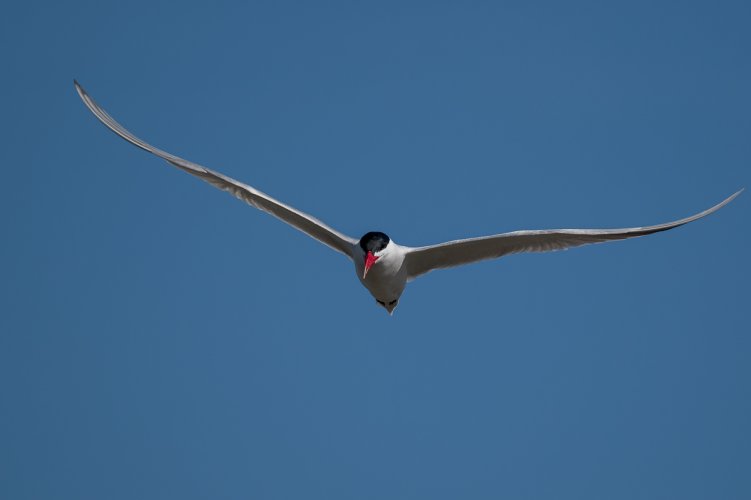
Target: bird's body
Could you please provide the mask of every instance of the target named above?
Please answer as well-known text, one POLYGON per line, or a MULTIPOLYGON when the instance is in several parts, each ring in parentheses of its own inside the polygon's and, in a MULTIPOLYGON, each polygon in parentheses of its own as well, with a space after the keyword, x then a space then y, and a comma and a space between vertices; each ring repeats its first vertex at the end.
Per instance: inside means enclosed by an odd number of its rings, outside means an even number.
POLYGON ((422 247, 399 246, 383 232, 368 232, 358 240, 337 231, 311 216, 279 201, 252 187, 219 173, 156 148, 133 135, 100 108, 79 84, 75 82, 76 90, 90 111, 111 130, 129 142, 165 160, 174 166, 268 213, 353 260, 357 276, 379 305, 392 314, 408 282, 421 275, 436 269, 448 268, 523 252, 541 252, 565 249, 582 245, 637 237, 668 230, 691 222, 715 212, 738 196, 742 189, 713 207, 687 218, 659 225, 618 229, 573 229, 529 230, 458 240, 422 247))
POLYGON ((377 265, 372 265, 371 269, 365 274, 367 251, 363 248, 368 240, 369 235, 382 233, 367 233, 353 248, 355 272, 363 285, 371 294, 375 298, 377 303, 386 309, 390 314, 395 309, 408 281, 407 267, 405 265, 405 259, 408 249, 400 246, 389 239, 384 247, 373 255, 378 256, 377 265))

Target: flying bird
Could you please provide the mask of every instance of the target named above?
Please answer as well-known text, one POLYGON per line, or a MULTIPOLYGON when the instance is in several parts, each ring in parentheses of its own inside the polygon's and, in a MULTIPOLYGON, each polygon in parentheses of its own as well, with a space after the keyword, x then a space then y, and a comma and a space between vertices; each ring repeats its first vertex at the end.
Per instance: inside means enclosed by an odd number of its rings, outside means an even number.
POLYGON ((412 247, 399 245, 383 232, 377 231, 368 232, 359 239, 345 235, 307 214, 273 198, 249 185, 240 182, 220 173, 160 150, 135 136, 117 122, 93 100, 85 90, 74 80, 75 88, 86 106, 102 123, 119 136, 138 147, 159 157, 176 167, 195 176, 253 206, 266 212, 353 260, 356 274, 362 284, 376 300, 377 304, 392 315, 408 282, 430 271, 458 266, 518 253, 555 251, 583 245, 638 237, 672 229, 704 217, 722 208, 741 193, 742 189, 707 210, 680 220, 652 226, 615 229, 572 229, 526 230, 458 240, 422 247, 412 247))

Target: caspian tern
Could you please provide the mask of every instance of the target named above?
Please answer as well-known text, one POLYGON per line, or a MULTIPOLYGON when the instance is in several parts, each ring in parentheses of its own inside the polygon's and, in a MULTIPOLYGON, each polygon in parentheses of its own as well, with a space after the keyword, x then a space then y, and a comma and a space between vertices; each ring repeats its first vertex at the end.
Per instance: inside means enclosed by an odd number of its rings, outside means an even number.
POLYGON ((397 306, 407 283, 417 277, 436 269, 448 268, 517 253, 555 251, 583 245, 637 237, 668 230, 702 218, 722 208, 741 193, 742 189, 709 209, 684 219, 652 226, 615 229, 572 229, 526 230, 452 241, 423 247, 398 246, 389 236, 381 232, 368 232, 358 240, 337 231, 311 216, 279 201, 256 189, 224 175, 156 148, 133 135, 101 108, 75 80, 75 88, 88 109, 108 128, 129 142, 165 160, 174 166, 195 176, 253 206, 266 212, 353 260, 358 279, 375 299, 378 304, 391 314, 397 306))

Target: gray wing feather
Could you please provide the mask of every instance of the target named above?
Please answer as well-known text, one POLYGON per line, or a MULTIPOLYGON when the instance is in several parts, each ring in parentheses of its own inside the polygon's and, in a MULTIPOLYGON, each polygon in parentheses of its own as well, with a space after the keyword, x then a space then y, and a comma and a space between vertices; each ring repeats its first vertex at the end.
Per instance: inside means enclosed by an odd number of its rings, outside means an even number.
POLYGON ((742 189, 720 203, 702 212, 683 219, 654 226, 614 229, 575 229, 525 230, 489 236, 452 241, 435 245, 416 248, 408 248, 405 262, 409 280, 436 269, 448 268, 480 261, 497 258, 510 254, 526 252, 542 252, 560 250, 588 244, 619 240, 647 235, 675 228, 706 216, 722 208, 741 193, 742 189))
POLYGON ((283 203, 248 185, 242 183, 220 173, 168 153, 150 145, 132 134, 116 121, 93 100, 89 95, 78 83, 74 81, 75 88, 86 106, 105 126, 127 141, 165 160, 174 166, 205 181, 215 187, 228 192, 237 198, 261 210, 266 212, 310 236, 333 249, 351 258, 352 247, 358 241, 335 230, 313 217, 283 203))

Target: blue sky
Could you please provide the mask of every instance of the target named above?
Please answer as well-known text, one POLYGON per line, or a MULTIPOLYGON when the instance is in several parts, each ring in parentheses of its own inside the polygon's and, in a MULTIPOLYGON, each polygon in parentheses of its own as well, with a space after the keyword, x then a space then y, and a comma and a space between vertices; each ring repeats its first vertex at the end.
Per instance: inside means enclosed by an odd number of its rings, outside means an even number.
POLYGON ((749 335, 749 193, 709 218, 657 236, 542 255, 522 255, 428 275, 410 284, 393 318, 375 305, 345 257, 120 140, 93 119, 71 86, 76 77, 115 118, 151 143, 253 185, 354 236, 376 229, 409 246, 520 229, 632 226, 664 222, 703 210, 751 182, 751 34, 748 2, 604 2, 293 3, 47 2, 7 5, 1 20, 2 96, 3 313, 0 317, 0 497, 18 499, 306 498, 743 499, 751 497, 751 339, 749 335))

